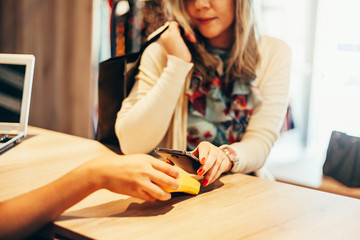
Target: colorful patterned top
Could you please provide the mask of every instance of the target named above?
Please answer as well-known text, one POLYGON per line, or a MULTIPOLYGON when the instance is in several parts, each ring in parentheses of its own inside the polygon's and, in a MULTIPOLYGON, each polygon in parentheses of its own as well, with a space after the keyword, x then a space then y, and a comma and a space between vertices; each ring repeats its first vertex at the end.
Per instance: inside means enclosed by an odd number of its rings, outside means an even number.
POLYGON ((193 150, 202 141, 208 141, 217 146, 239 142, 246 130, 252 111, 257 104, 262 101, 257 89, 256 89, 249 83, 241 83, 241 79, 235 79, 231 88, 228 92, 225 88, 225 77, 223 63, 228 57, 228 53, 222 50, 216 49, 210 52, 221 60, 217 72, 217 77, 209 81, 204 81, 201 75, 195 71, 192 76, 190 88, 186 93, 189 102, 188 113, 187 146, 188 150, 193 150))

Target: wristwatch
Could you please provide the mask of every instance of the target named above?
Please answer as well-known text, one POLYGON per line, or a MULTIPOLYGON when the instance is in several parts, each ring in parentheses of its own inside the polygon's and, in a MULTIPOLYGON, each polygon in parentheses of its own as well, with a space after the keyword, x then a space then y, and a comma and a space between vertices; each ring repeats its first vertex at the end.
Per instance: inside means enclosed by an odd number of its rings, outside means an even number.
POLYGON ((235 151, 231 148, 227 146, 222 146, 224 147, 220 147, 220 148, 227 156, 232 163, 234 167, 239 161, 240 161, 235 151))

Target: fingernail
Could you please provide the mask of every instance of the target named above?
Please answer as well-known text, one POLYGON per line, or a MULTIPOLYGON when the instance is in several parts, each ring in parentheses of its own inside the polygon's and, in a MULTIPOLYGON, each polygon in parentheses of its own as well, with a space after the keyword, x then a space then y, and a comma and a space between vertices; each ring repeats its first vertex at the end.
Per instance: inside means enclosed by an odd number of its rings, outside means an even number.
POLYGON ((205 162, 205 157, 203 157, 200 161, 201 164, 204 164, 205 162))
POLYGON ((201 184, 204 188, 207 184, 208 182, 208 180, 207 179, 204 179, 201 184))
POLYGON ((166 160, 166 164, 167 163, 173 166, 174 166, 174 163, 172 161, 168 160, 166 160))
POLYGON ((167 195, 165 200, 170 200, 171 198, 171 194, 169 194, 167 195))
POLYGON ((198 169, 197 173, 200 177, 201 176, 204 174, 205 170, 203 168, 199 168, 201 169, 198 169))

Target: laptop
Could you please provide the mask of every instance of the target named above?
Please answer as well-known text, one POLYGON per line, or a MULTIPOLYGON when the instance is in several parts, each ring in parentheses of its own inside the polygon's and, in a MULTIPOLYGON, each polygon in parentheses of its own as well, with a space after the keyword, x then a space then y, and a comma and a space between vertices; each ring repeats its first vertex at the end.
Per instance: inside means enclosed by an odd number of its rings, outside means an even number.
POLYGON ((35 58, 33 55, 21 54, 0 54, 0 153, 1 153, 13 146, 22 138, 26 136, 27 129, 31 95, 32 83, 34 70, 35 58))

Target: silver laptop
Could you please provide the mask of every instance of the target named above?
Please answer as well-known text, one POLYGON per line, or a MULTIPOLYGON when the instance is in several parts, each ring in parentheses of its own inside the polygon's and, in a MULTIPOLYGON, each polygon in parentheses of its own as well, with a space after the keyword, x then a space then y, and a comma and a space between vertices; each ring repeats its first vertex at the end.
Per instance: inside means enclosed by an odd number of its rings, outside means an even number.
POLYGON ((33 55, 21 54, 0 54, 0 153, 15 145, 21 138, 26 136, 27 129, 31 95, 32 83, 34 70, 35 58, 33 55))

